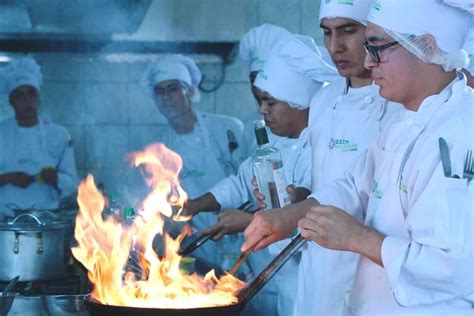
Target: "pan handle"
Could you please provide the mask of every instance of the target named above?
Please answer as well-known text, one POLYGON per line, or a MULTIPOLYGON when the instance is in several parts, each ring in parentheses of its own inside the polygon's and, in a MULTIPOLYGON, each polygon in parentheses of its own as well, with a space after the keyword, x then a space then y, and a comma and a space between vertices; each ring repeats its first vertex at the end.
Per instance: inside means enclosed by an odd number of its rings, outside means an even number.
POLYGON ((307 241, 299 233, 271 262, 270 264, 266 266, 264 270, 259 274, 255 280, 251 282, 249 286, 243 289, 239 294, 239 302, 244 304, 254 296, 282 267, 303 245, 307 241))

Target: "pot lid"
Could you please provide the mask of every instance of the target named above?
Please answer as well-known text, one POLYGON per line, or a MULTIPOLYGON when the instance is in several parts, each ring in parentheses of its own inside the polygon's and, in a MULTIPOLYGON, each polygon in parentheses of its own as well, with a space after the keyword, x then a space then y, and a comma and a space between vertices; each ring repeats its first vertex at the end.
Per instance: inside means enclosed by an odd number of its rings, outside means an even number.
POLYGON ((52 230, 61 229, 65 228, 68 224, 67 222, 49 218, 49 219, 40 218, 30 213, 25 213, 17 216, 12 220, 5 223, 0 223, 0 230, 14 231, 35 231, 52 230))

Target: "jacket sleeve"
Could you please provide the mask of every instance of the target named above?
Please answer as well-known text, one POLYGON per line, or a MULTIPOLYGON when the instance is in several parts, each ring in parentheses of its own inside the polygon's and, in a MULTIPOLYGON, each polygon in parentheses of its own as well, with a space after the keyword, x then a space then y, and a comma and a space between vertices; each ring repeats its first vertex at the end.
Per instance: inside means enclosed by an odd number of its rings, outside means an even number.
MULTIPOLYGON (((474 189, 473 180, 468 186, 466 179, 460 179, 445 177, 438 151, 432 150, 422 154, 420 160, 414 164, 416 168, 411 169, 405 174, 409 179, 406 184, 408 189, 404 209, 406 209, 405 220, 409 236, 405 238, 387 236, 382 245, 382 260, 390 282, 395 298, 400 305, 409 306, 435 303, 474 295, 474 189)), ((462 175, 462 167, 466 154, 466 147, 461 150, 451 150, 451 158, 454 174, 462 175)), ((432 147, 438 145, 433 141, 432 147)), ((461 142, 457 137, 457 141, 452 143, 461 142)))
POLYGON ((250 187, 252 187, 251 180, 253 175, 251 159, 247 158, 240 166, 236 175, 232 175, 222 180, 213 187, 210 192, 221 206, 221 209, 236 208, 246 201, 251 199, 251 192, 249 192, 250 187))

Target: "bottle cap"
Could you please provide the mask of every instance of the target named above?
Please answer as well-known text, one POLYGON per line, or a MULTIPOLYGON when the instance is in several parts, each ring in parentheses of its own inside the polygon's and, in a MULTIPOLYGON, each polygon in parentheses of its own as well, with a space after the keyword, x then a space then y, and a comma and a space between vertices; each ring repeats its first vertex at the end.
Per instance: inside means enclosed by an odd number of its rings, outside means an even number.
POLYGON ((136 214, 134 208, 132 207, 127 207, 126 209, 125 207, 123 214, 124 214, 124 218, 131 218, 135 217, 136 214))
POLYGON ((262 120, 256 120, 258 121, 254 121, 255 134, 256 136, 257 145, 263 145, 269 143, 267 132, 265 126, 265 122, 262 120))

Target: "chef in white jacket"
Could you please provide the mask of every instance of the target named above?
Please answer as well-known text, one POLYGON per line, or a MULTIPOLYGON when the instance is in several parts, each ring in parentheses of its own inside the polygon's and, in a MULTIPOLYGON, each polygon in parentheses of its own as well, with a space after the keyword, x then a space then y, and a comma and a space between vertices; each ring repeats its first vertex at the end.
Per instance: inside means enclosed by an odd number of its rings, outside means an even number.
MULTIPOLYGON (((171 149, 179 154, 183 161, 183 168, 179 174, 181 185, 191 199, 202 195, 222 179, 230 175, 235 174, 240 164, 244 160, 242 141, 243 123, 237 119, 221 115, 200 112, 193 109, 192 104, 199 101, 200 97, 198 86, 201 79, 201 72, 191 58, 178 54, 171 54, 162 56, 148 66, 142 75, 140 83, 154 100, 161 114, 167 119, 169 124, 157 139, 171 149)), ((194 256, 213 264, 218 263, 216 243, 208 243, 194 252, 194 256)), ((206 229, 217 222, 217 215, 207 212, 194 217, 191 224, 198 230, 206 229)))
POLYGON ((347 303, 347 314, 353 315, 473 315, 474 281, 473 265, 474 261, 474 193, 469 176, 462 171, 467 152, 474 147, 474 107, 473 90, 467 86, 465 76, 455 70, 466 66, 466 54, 462 49, 468 23, 467 14, 434 0, 416 1, 389 1, 377 0, 373 4, 368 18, 369 22, 366 32, 366 66, 370 69, 383 97, 403 104, 405 109, 393 115, 376 143, 370 147, 366 155, 360 157, 353 172, 348 173, 346 178, 338 180, 312 194, 313 207, 299 223, 303 236, 327 248, 356 252, 361 255, 352 291, 347 303), (446 141, 451 159, 442 161, 440 137, 446 141), (363 224, 356 219, 363 217, 363 224))
MULTIPOLYGON (((323 31, 325 43, 339 72, 342 77, 319 90, 312 100, 309 117, 310 141, 312 152, 312 184, 311 188, 313 192, 322 186, 344 176, 347 171, 353 168, 358 156, 366 150, 377 138, 392 113, 400 109, 401 105, 388 102, 379 96, 378 87, 373 84, 370 72, 363 66, 366 54, 364 48, 366 19, 370 8, 370 1, 338 2, 328 2, 322 1, 320 9, 320 25, 323 31)), ((303 248, 297 276, 296 302, 293 315, 342 315, 346 293, 351 289, 359 255, 353 253, 326 249, 315 243, 306 243, 303 248)), ((290 212, 285 211, 281 213, 296 215, 291 221, 293 230, 299 218, 304 217, 295 209, 306 209, 297 203, 290 212)), ((271 214, 278 214, 278 209, 271 214)))
MULTIPOLYGON (((282 40, 291 33, 285 29, 276 25, 266 23, 259 26, 251 28, 241 39, 239 46, 239 54, 241 59, 249 64, 249 79, 251 87, 251 91, 257 104, 256 110, 249 115, 244 124, 243 141, 245 148, 247 158, 254 152, 257 146, 254 130, 254 121, 262 119, 262 116, 259 110, 260 102, 260 90, 254 86, 254 82, 265 61, 273 48, 282 40)), ((272 141, 275 136, 268 132, 269 140, 272 141)))
POLYGON ((57 208, 61 199, 70 195, 76 191, 78 181, 71 138, 65 128, 54 123, 46 116, 37 114, 40 101, 40 89, 42 82, 42 76, 40 67, 33 58, 19 58, 2 68, 0 74, 1 91, 9 96, 9 101, 15 112, 15 117, 0 123, 0 211, 7 215, 13 215, 11 211, 6 214, 8 209, 23 209, 52 210, 57 208))
MULTIPOLYGON (((315 92, 321 88, 324 80, 335 77, 336 70, 326 63, 311 38, 299 35, 290 35, 276 45, 265 62, 255 81, 255 86, 262 90, 262 101, 260 111, 271 131, 279 137, 273 141, 272 145, 281 150, 286 179, 289 184, 306 187, 306 195, 309 194, 311 175, 310 165, 311 153, 309 149, 307 124, 308 116, 308 105, 315 92), (320 74, 310 77, 304 74, 308 71, 320 74)), ((207 209, 203 205, 212 205, 216 208, 224 210, 220 215, 220 221, 212 228, 204 232, 208 234, 217 232, 216 240, 223 234, 243 231, 252 218, 252 214, 230 209, 234 208, 246 200, 251 199, 254 188, 251 181, 254 176, 252 169, 251 157, 240 166, 238 175, 223 180, 202 197, 195 202, 197 206, 195 210, 207 209)), ((295 256, 274 276, 278 295, 278 315, 289 315, 293 308, 296 280, 295 276, 299 257, 295 256)), ((254 273, 258 274, 269 262, 275 255, 281 251, 288 241, 267 250, 251 255, 249 261, 254 273)), ((268 315, 264 311, 260 311, 259 315, 268 315)))

